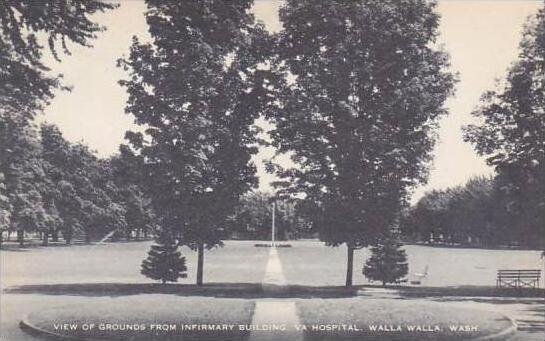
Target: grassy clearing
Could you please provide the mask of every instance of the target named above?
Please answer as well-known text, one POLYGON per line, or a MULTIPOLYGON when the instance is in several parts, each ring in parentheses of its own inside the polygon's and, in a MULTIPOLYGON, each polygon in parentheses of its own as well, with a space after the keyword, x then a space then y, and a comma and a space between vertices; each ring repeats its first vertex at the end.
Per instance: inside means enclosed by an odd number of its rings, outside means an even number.
POLYGON ((209 338, 244 340, 249 336, 249 332, 238 328, 239 324, 251 324, 255 303, 249 300, 196 297, 175 297, 167 295, 144 295, 136 300, 125 298, 102 299, 87 304, 83 307, 79 305, 62 306, 35 312, 29 315, 27 321, 40 329, 72 337, 114 339, 149 340, 163 340, 209 338), (68 324, 68 330, 62 330, 58 328, 60 324, 68 324), (202 325, 214 325, 216 330, 209 326, 203 330, 202 325))
MULTIPOLYGON (((422 286, 431 287, 488 286, 496 286, 497 269, 543 269, 543 260, 540 256, 542 251, 520 250, 489 250, 466 248, 446 248, 415 245, 405 245, 405 249, 408 255, 409 267, 408 280, 415 279, 415 273, 423 273, 427 265, 429 274, 422 280, 422 286)), ((286 280, 294 285, 335 286, 344 285, 346 269, 346 249, 344 245, 337 247, 328 247, 318 241, 291 241, 292 248, 279 248, 278 253, 286 280)), ((368 282, 361 272, 364 262, 370 254, 368 248, 355 251, 354 257, 354 285, 380 284, 368 282)), ((544 276, 542 276, 540 287, 545 287, 544 276)))
POLYGON ((512 326, 510 320, 498 313, 486 311, 460 308, 434 302, 375 299, 349 298, 335 299, 297 300, 297 306, 301 322, 308 327, 304 334, 306 340, 320 341, 331 340, 367 339, 374 340, 397 340, 412 341, 427 340, 442 341, 467 340, 499 332, 512 326), (451 331, 450 326, 470 326, 466 331, 451 331), (340 330, 342 325, 352 326, 352 330, 340 330))
MULTIPOLYGON (((3 287, 31 284, 92 283, 154 283, 139 273, 142 260, 147 256, 151 242, 131 242, 129 243, 115 243, 100 245, 83 245, 47 248, 43 247, 9 251, 5 250, 0 251, 0 257, 3 263, 10 266, 0 267, 0 273, 3 287)), ((264 275, 269 250, 264 248, 256 248, 253 241, 226 241, 224 247, 211 250, 205 252, 204 275, 204 282, 241 283, 260 283, 264 275)), ((196 253, 184 247, 181 250, 186 259, 188 270, 186 279, 180 279, 179 283, 186 284, 195 283, 197 257, 196 253)))

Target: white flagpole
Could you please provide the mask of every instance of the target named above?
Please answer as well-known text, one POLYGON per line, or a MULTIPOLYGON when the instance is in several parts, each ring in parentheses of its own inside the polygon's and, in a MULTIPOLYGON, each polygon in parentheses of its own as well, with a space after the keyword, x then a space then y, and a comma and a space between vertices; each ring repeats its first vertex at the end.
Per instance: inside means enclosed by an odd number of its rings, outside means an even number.
POLYGON ((273 248, 275 245, 275 204, 273 201, 272 208, 272 229, 271 234, 272 244, 273 248))

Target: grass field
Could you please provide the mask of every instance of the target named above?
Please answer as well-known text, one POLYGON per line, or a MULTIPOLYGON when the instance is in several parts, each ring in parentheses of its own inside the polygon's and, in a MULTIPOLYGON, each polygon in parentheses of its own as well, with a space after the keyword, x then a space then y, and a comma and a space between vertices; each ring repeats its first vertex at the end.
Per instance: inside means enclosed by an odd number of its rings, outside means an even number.
POLYGON ((345 299, 313 300, 299 300, 297 305, 301 320, 307 325, 317 325, 332 326, 328 329, 316 330, 308 329, 305 333, 305 340, 353 340, 357 338, 364 340, 373 340, 378 339, 402 341, 411 341, 432 340, 436 341, 449 340, 463 340, 497 333, 511 326, 511 322, 501 314, 495 312, 455 308, 435 302, 421 301, 398 301, 393 304, 391 300, 373 299, 345 299), (354 326, 353 330, 335 330, 333 326, 342 324, 354 326), (465 325, 468 330, 454 331, 451 327, 458 328, 465 325))
MULTIPOLYGON (((543 269, 543 261, 540 257, 541 251, 515 250, 493 250, 431 247, 425 246, 405 245, 409 263, 409 279, 415 278, 415 273, 422 273, 428 266, 428 274, 422 281, 422 286, 494 286, 498 269, 543 269)), ((325 247, 323 243, 316 241, 294 241, 291 248, 283 248, 278 251, 286 279, 291 284, 324 286, 325 285, 344 285, 346 269, 346 246, 342 246, 333 248, 325 247)), ((354 260, 354 284, 370 284, 361 273, 365 259, 371 254, 367 248, 355 251, 354 260)), ((540 287, 544 287, 543 278, 540 287)))
POLYGON ((205 297, 179 297, 168 295, 151 294, 138 297, 138 304, 134 305, 135 299, 130 297, 106 298, 100 298, 86 304, 83 310, 80 305, 68 305, 32 312, 25 321, 45 331, 66 335, 85 338, 144 340, 169 340, 209 338, 231 338, 239 340, 249 337, 249 331, 236 328, 226 328, 226 330, 216 330, 200 329, 195 326, 211 324, 216 325, 220 320, 223 325, 251 324, 255 303, 249 300, 235 299, 221 299, 205 297), (58 320, 75 327, 72 329, 58 331, 58 320))
MULTIPOLYGON (((139 306, 133 310, 143 310, 159 299, 176 304, 175 310, 190 313, 192 308, 197 315, 207 315, 213 319, 216 313, 239 315, 245 322, 251 309, 256 299, 260 299, 260 284, 264 277, 270 249, 254 247, 254 241, 227 241, 225 247, 205 252, 205 288, 201 290, 192 286, 195 280, 196 253, 187 249, 181 251, 187 257, 188 278, 180 279, 180 283, 189 285, 160 287, 139 273, 140 264, 149 249, 151 242, 136 242, 116 244, 18 248, 0 251, 0 273, 3 292, 0 308, 0 338, 11 340, 36 340, 19 329, 18 321, 31 313, 52 311, 67 306, 91 307, 102 302, 124 302, 118 313, 131 312, 135 301, 139 306), (202 306, 211 307, 211 312, 203 313, 202 306), (225 294, 227 290, 234 294, 215 295, 215 291, 225 294), (255 291, 255 295, 240 295, 249 291, 255 291), (195 302, 195 296, 200 296, 204 301, 195 302), (18 287, 23 288, 19 291, 13 289, 18 287)), ((439 296, 451 286, 495 286, 496 270, 502 268, 543 268, 543 262, 538 251, 455 249, 407 245, 406 249, 409 259, 410 273, 420 272, 428 265, 428 275, 422 282, 422 293, 418 287, 405 289, 418 289, 401 295, 406 301, 395 298, 389 300, 390 304, 421 304, 434 303, 425 286, 437 286, 434 296, 439 296)), ((317 317, 312 315, 312 311, 344 311, 339 302, 350 305, 354 304, 353 300, 381 300, 373 292, 357 298, 345 298, 327 293, 308 293, 307 286, 339 286, 344 284, 346 253, 345 247, 329 248, 316 241, 292 241, 292 248, 278 248, 278 254, 287 283, 295 287, 281 294, 298 301, 297 306, 302 319, 309 322, 317 317), (326 304, 318 308, 314 304, 326 304)), ((477 305, 515 315, 525 329, 511 340, 542 340, 543 320, 542 301, 521 301, 516 298, 483 300, 455 297, 440 303, 446 306, 460 305, 465 308, 477 305)), ((368 284, 360 271, 369 250, 363 249, 355 253, 354 284, 368 284)), ((469 290, 459 297, 487 291, 469 290)), ((323 319, 333 318, 324 313, 323 319)))
MULTIPOLYGON (((98 245, 87 245, 29 248, 20 250, 16 248, 11 251, 0 251, 2 265, 2 283, 4 287, 15 285, 35 284, 74 283, 146 283, 151 281, 140 274, 140 266, 142 261, 147 255, 151 242, 135 242, 131 243, 114 243, 98 245)), ((205 252, 205 271, 204 276, 205 282, 248 282, 259 283, 263 277, 269 249, 253 247, 253 242, 246 241, 226 242, 226 247, 213 249, 205 252)), ((180 283, 195 283, 196 253, 186 248, 182 248, 182 253, 186 258, 188 268, 187 279, 180 279, 180 283)))

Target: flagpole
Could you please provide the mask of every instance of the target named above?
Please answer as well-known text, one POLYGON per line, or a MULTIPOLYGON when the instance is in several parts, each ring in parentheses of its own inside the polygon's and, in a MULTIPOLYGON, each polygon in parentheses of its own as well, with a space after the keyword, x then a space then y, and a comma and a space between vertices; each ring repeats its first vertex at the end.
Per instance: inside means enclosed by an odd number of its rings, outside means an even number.
POLYGON ((274 248, 275 244, 275 204, 273 201, 272 208, 272 226, 271 235, 272 245, 274 248))

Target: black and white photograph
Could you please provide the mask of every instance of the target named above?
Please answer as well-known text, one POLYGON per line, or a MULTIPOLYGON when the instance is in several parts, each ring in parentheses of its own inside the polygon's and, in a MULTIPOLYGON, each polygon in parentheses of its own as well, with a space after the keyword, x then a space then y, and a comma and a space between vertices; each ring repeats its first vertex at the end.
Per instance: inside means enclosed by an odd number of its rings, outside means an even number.
POLYGON ((544 0, 0 0, 0 341, 76 340, 187 341, 544 341, 545 329, 545 6, 544 0))

